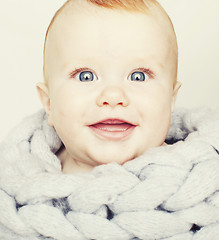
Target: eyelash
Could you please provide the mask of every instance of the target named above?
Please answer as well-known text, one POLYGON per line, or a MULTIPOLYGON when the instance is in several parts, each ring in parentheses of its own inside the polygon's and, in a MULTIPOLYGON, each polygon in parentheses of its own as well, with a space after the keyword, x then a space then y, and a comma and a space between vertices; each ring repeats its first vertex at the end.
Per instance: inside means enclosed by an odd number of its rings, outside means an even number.
MULTIPOLYGON (((155 74, 148 68, 144 68, 140 67, 136 69, 131 72, 129 76, 131 76, 131 74, 137 71, 138 71, 142 72, 146 74, 152 79, 156 78, 155 77, 155 74)), ((76 75, 84 71, 89 71, 93 72, 92 70, 88 68, 85 68, 81 67, 83 68, 78 68, 72 71, 69 75, 70 78, 75 78, 76 75)))
POLYGON ((84 71, 89 71, 94 72, 88 68, 78 68, 74 70, 69 74, 70 79, 71 78, 75 78, 76 75, 84 71))
POLYGON ((148 75, 150 77, 148 78, 154 79, 155 78, 155 74, 148 68, 144 68, 140 67, 141 68, 138 68, 132 71, 130 75, 135 72, 137 72, 135 71, 139 72, 137 71, 142 72, 148 75))

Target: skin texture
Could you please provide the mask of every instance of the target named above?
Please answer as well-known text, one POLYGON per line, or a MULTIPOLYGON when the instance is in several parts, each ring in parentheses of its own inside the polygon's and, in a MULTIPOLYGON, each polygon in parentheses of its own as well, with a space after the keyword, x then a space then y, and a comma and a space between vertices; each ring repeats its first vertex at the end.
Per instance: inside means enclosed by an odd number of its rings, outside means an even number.
POLYGON ((143 154, 148 148, 160 146, 163 144, 169 129, 171 115, 180 83, 176 81, 177 71, 177 53, 174 33, 166 16, 158 10, 154 10, 151 14, 105 9, 84 2, 75 4, 72 8, 66 10, 57 18, 50 31, 47 38, 46 55, 45 60, 47 64, 47 75, 49 79, 48 85, 44 83, 38 83, 37 87, 41 101, 48 115, 49 124, 55 128, 64 145, 57 155, 62 163, 63 173, 70 173, 88 171, 97 165, 113 162, 121 164, 143 154), (128 136, 121 139, 111 139, 101 136, 92 130, 89 126, 105 119, 122 119, 136 126, 128 136), (85 68, 94 74, 94 81, 80 82, 80 68, 85 68), (145 72, 145 81, 131 81, 131 74, 136 71, 145 72))

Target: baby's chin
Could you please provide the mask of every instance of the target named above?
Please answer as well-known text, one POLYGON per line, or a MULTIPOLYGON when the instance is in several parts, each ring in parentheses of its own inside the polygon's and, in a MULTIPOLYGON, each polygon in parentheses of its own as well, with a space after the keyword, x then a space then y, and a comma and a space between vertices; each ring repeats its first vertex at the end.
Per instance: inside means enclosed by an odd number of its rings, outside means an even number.
POLYGON ((97 159, 95 160, 97 164, 97 166, 105 164, 108 164, 113 162, 118 164, 121 165, 125 164, 125 163, 134 159, 139 156, 131 156, 129 157, 107 157, 99 159, 97 159))
MULTIPOLYGON (((150 148, 158 146, 153 143, 153 146, 139 146, 137 147, 132 145, 132 148, 131 146, 123 148, 117 146, 116 148, 103 148, 103 146, 98 148, 99 149, 93 148, 87 149, 83 153, 83 154, 77 156, 77 157, 70 154, 69 154, 65 148, 57 155, 60 160, 62 164, 62 169, 64 173, 68 173, 85 172, 91 171, 96 167, 107 164, 112 163, 116 163, 120 165, 122 165, 126 163, 127 162, 131 161, 145 153, 150 149, 150 148)), ((163 142, 162 143, 158 145, 160 146, 164 146, 167 144, 163 142)))
POLYGON ((161 143, 161 144, 154 146, 147 147, 134 150, 135 149, 131 150, 127 149, 125 152, 125 150, 121 151, 115 151, 104 153, 93 153, 93 155, 90 155, 90 159, 92 159, 92 162, 95 162, 97 166, 110 163, 115 162, 121 165, 129 161, 131 161, 138 157, 139 157, 145 153, 150 149, 156 147, 164 146, 168 145, 164 142, 161 143))
POLYGON ((97 155, 99 154, 92 156, 92 161, 96 163, 96 167, 97 166, 114 162, 115 163, 120 164, 118 165, 123 165, 123 164, 136 158, 142 154, 143 153, 127 153, 123 152, 117 153, 119 152, 111 153, 113 152, 106 154, 102 155, 104 154, 97 155))

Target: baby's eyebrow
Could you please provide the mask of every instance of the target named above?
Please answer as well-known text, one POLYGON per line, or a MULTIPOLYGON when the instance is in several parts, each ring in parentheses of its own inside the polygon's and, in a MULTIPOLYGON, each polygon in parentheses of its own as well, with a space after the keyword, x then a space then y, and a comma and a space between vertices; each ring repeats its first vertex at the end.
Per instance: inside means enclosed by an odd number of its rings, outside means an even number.
MULTIPOLYGON (((147 57, 147 59, 146 58, 142 59, 144 58, 140 58, 134 59, 132 60, 130 65, 136 66, 136 64, 141 64, 143 66, 145 65, 146 66, 150 64, 151 66, 151 64, 159 66, 161 68, 165 67, 164 66, 164 64, 162 62, 154 60, 152 60, 156 58, 154 57, 147 57), (148 58, 150 60, 147 60, 148 58)), ((66 62, 67 63, 62 64, 61 67, 62 70, 68 69, 73 67, 78 66, 78 64, 66 62)), ((86 66, 86 64, 85 64, 82 66, 86 66)), ((93 60, 92 57, 91 60, 93 60)), ((80 66, 82 65, 81 63, 80 66)), ((140 65, 139 66, 140 68, 140 65)))
POLYGON ((76 61, 72 60, 73 61, 64 62, 61 66, 61 70, 63 71, 68 70, 72 70, 72 68, 80 68, 82 67, 87 68, 90 66, 87 66, 87 63, 95 63, 95 62, 94 58, 90 57, 86 57, 86 59, 79 58, 81 59, 75 58, 77 59, 76 61), (84 61, 84 65, 83 63, 84 61))
POLYGON ((68 68, 70 64, 69 63, 65 63, 61 65, 61 70, 63 71, 67 69, 68 69, 68 68))
POLYGON ((151 55, 143 57, 138 58, 134 61, 138 62, 142 62, 146 64, 156 65, 162 68, 163 68, 164 64, 158 59, 158 56, 151 54, 151 55))
POLYGON ((164 64, 162 63, 158 63, 158 65, 160 68, 164 68, 164 64))

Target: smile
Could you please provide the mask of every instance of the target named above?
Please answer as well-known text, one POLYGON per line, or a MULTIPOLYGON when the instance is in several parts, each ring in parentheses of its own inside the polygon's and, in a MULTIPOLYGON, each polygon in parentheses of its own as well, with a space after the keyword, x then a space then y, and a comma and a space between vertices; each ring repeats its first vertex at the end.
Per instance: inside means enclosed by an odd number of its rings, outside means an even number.
POLYGON ((115 141, 124 140, 128 138, 136 127, 137 126, 133 124, 125 121, 124 120, 114 119, 108 119, 103 121, 95 123, 96 124, 89 125, 89 128, 97 135, 107 140, 111 140, 115 141))

